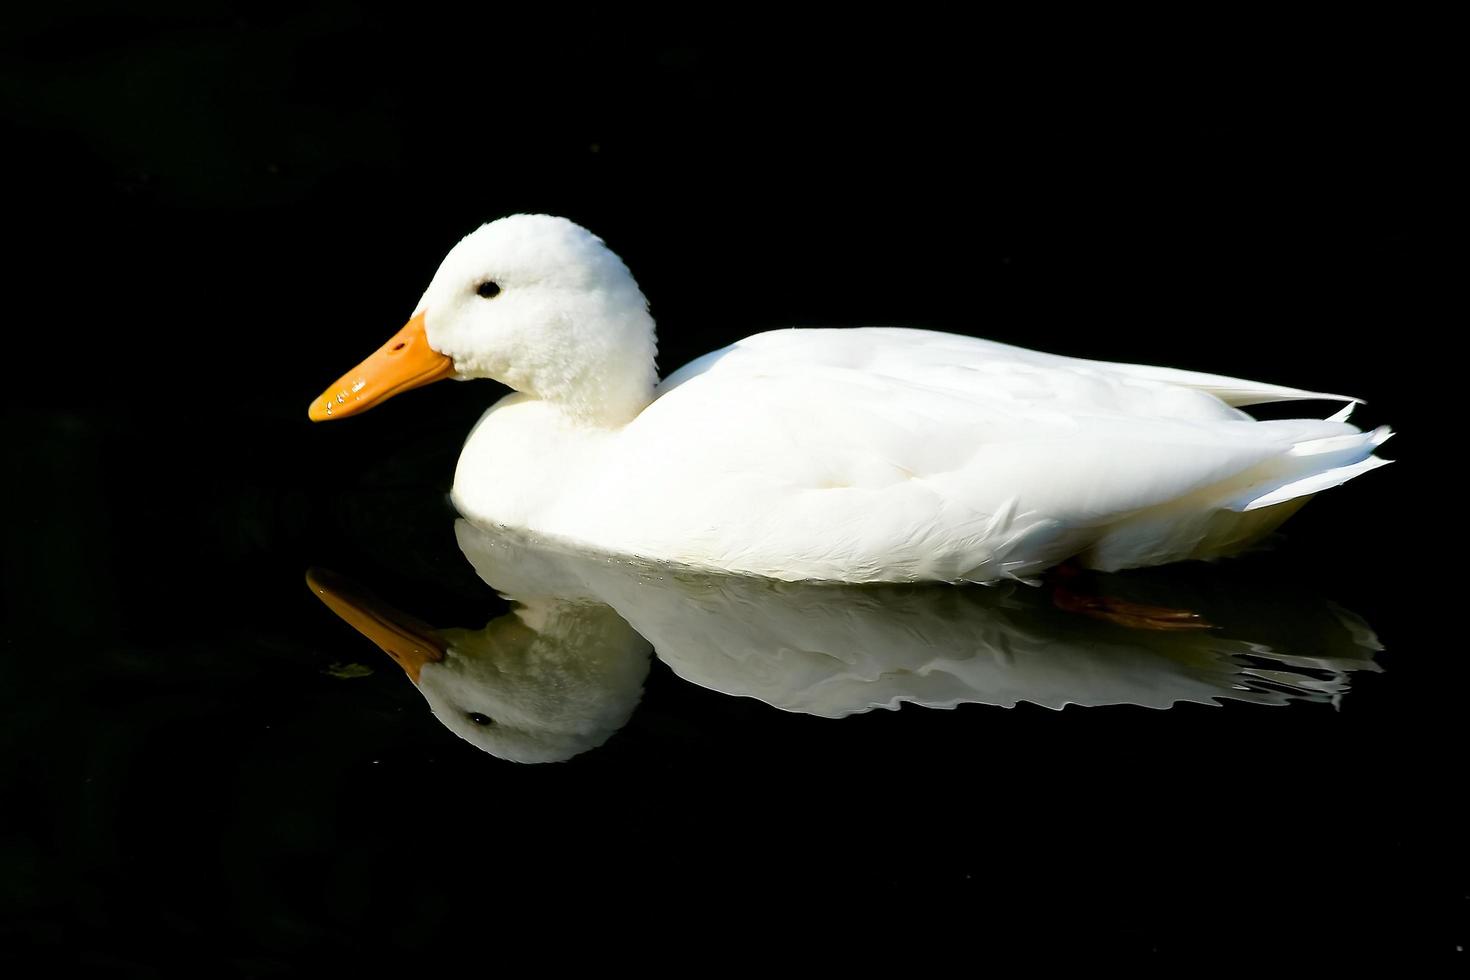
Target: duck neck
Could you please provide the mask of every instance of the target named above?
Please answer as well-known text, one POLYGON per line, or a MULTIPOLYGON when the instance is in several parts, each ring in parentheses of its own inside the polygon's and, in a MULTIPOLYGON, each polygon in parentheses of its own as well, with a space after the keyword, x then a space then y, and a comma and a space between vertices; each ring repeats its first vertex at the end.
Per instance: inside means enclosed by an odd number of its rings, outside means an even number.
POLYGON ((542 350, 539 357, 519 358, 500 380, 526 395, 544 401, 578 426, 607 429, 619 428, 631 421, 653 400, 657 380, 655 323, 644 308, 609 318, 600 316, 597 330, 578 330, 574 324, 561 335, 571 341, 557 349, 542 350))

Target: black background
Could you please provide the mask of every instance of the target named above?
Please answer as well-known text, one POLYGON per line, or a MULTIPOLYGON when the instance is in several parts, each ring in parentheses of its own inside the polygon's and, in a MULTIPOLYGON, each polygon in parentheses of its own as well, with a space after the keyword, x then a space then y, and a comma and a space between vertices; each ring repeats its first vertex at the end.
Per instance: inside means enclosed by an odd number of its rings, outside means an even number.
POLYGON ((752 8, 726 20, 482 9, 429 22, 383 6, 177 5, 124 14, 107 5, 7 10, 0 42, 0 118, 9 251, 5 445, 9 453, 0 919, 5 957, 41 956, 103 974, 288 975, 311 964, 425 958, 462 945, 488 970, 517 950, 559 967, 571 957, 698 968, 784 943, 811 963, 968 960, 1017 944, 1032 952, 1454 956, 1465 939, 1460 617, 1454 489, 1442 482, 1453 320, 1441 311, 1447 66, 1432 23, 1015 19, 948 20, 907 9, 806 19, 752 8), (324 673, 335 662, 383 665, 300 584, 313 563, 348 572, 434 624, 477 625, 502 608, 458 556, 446 494, 461 439, 498 390, 490 382, 436 386, 344 424, 310 426, 307 401, 401 325, 447 248, 482 221, 523 210, 564 214, 601 234, 637 274, 660 325, 662 369, 771 326, 887 324, 942 328, 1073 355, 1166 364, 1366 397, 1359 422, 1394 424, 1396 465, 1322 497, 1290 524, 1286 549, 1323 591, 1373 624, 1388 651, 1341 707, 902 711, 827 723, 690 688, 656 665, 635 721, 604 748, 565 765, 521 768, 482 756, 435 725, 411 686, 385 669, 349 682, 324 673))

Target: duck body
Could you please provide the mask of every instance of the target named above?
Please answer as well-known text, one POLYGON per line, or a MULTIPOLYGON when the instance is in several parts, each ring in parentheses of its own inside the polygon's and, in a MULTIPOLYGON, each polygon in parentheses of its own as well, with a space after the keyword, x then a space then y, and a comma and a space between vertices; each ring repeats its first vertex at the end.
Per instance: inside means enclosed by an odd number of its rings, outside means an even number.
POLYGON ((1230 404, 1311 395, 1227 378, 1063 358, 958 335, 896 328, 779 330, 757 335, 692 362, 662 381, 646 408, 620 428, 584 427, 547 401, 513 394, 490 409, 470 435, 458 465, 452 496, 459 511, 476 523, 522 528, 571 542, 653 559, 790 580, 890 581, 1023 579, 1071 557, 1104 570, 1228 554, 1270 532, 1313 492, 1384 463, 1370 454, 1387 432, 1365 433, 1341 420, 1256 421, 1230 404))
POLYGON ((1270 532, 1312 494, 1385 463, 1372 453, 1389 431, 1361 432, 1342 411, 1328 419, 1256 421, 1239 407, 1270 401, 1349 398, 1187 371, 1067 358, 960 335, 902 328, 790 329, 758 334, 693 361, 658 382, 653 321, 630 273, 601 240, 565 219, 523 214, 484 225, 451 250, 405 330, 313 404, 313 419, 349 413, 437 376, 492 377, 517 389, 482 416, 462 450, 452 490, 456 508, 476 525, 520 529, 575 545, 702 568, 791 580, 984 582, 1029 577, 1068 559, 1108 570, 1228 554, 1270 532))

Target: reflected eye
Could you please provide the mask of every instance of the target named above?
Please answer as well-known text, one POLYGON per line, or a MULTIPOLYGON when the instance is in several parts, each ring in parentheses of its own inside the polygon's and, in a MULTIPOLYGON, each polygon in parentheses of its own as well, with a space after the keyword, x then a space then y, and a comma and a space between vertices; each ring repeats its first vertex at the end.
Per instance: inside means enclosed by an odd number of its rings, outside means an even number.
POLYGON ((478 712, 470 712, 466 717, 475 724, 479 726, 486 727, 493 726, 495 723, 493 719, 488 716, 478 712))
POLYGON ((477 294, 483 298, 492 298, 498 295, 501 291, 499 285, 492 281, 487 281, 480 284, 477 288, 477 294))

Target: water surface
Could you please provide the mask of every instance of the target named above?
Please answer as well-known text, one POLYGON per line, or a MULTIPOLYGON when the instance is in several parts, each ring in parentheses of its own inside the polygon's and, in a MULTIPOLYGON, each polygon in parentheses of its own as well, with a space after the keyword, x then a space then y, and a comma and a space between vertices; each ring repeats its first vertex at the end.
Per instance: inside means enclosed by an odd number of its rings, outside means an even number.
POLYGON ((310 953, 347 962, 463 941, 491 895, 515 945, 565 928, 547 906, 596 904, 599 923, 660 921, 726 938, 852 915, 950 935, 982 920, 1085 931, 1098 950, 1201 949, 1251 933, 1259 923, 1292 920, 1315 936, 1345 915, 1355 923, 1333 948, 1385 950, 1451 944, 1459 911, 1458 710, 1463 673, 1454 651, 1455 615, 1435 599, 1435 583, 1363 575, 1356 545, 1337 533, 1374 486, 1322 497, 1268 551, 1245 558, 1032 585, 848 587, 770 583, 578 554, 458 522, 444 495, 459 436, 394 440, 425 422, 407 400, 402 413, 340 431, 226 420, 158 443, 136 418, 37 417, 18 453, 37 481, 9 549, 5 708, 7 828, 0 846, 9 934, 111 961, 179 967, 232 948, 245 973, 284 969, 310 953), (451 655, 422 669, 423 685, 323 604, 302 576, 324 568, 419 622, 451 655), (259 464, 242 472, 224 435, 259 448, 259 464), (1198 617, 1169 629, 1143 628, 1182 610, 1198 617), (122 470, 150 473, 149 481, 109 481, 122 470))

